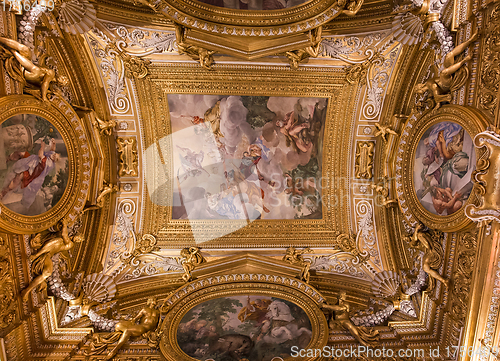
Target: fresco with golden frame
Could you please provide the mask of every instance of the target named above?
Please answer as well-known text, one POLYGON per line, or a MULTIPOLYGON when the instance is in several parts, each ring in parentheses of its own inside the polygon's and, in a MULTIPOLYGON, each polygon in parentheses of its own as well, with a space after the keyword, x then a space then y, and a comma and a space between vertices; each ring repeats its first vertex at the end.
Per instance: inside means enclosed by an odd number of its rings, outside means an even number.
POLYGON ((278 10, 292 7, 304 4, 310 0, 197 0, 205 4, 226 8, 234 9, 249 10, 278 10))
POLYGON ((446 231, 455 231, 464 227, 470 222, 464 213, 464 209, 467 204, 474 204, 478 201, 471 178, 476 166, 477 155, 472 142, 473 137, 485 127, 486 122, 480 113, 471 108, 453 105, 442 106, 437 112, 428 112, 419 117, 415 114, 410 115, 403 131, 397 164, 397 173, 396 180, 400 201, 401 209, 411 223, 419 221, 431 228, 446 231))
POLYGON ((322 219, 321 189, 323 133, 328 102, 327 98, 204 95, 194 94, 168 94, 172 130, 173 156, 175 183, 173 199, 180 201, 174 203, 172 219, 244 219, 252 221, 258 219, 322 219))
POLYGON ((355 103, 350 101, 356 94, 356 87, 345 86, 342 72, 312 71, 298 82, 296 74, 256 71, 243 75, 237 71, 220 69, 215 78, 208 72, 193 72, 188 79, 183 68, 151 67, 151 76, 138 83, 138 94, 146 101, 141 106, 141 116, 144 120, 145 154, 145 179, 147 184, 146 207, 143 227, 155 235, 162 247, 174 247, 190 242, 208 247, 215 243, 227 246, 269 245, 284 241, 288 245, 303 245, 304 239, 316 244, 331 244, 331 239, 336 237, 339 228, 347 227, 348 203, 339 201, 345 198, 346 189, 335 184, 349 177, 345 164, 351 151, 347 143, 341 142, 341 148, 333 146, 342 135, 351 130, 352 114, 355 103), (255 187, 247 182, 231 181, 246 172, 254 181, 255 187), (234 155, 226 158, 226 162, 214 160, 223 148, 234 155), (282 200, 283 210, 271 196, 274 191, 282 200), (239 124, 224 123, 224 118, 234 119, 237 115, 239 124), (230 185, 239 185, 241 189, 229 195, 230 185), (225 200, 236 198, 232 208, 225 200), (307 200, 313 207, 301 204, 300 199, 307 200), (204 207, 186 209, 196 204, 204 207), (244 203, 252 207, 235 207, 244 203), (277 157, 277 165, 272 162, 272 157, 277 157), (271 232, 278 226, 281 232, 271 232), (339 104, 353 104, 347 108, 339 104), (240 136, 230 140, 234 133, 240 136), (270 165, 277 169, 264 169, 270 165), (183 132, 188 132, 189 137, 185 138, 183 132), (276 177, 268 177, 274 172, 276 177))
MULTIPOLYGON (((221 0, 165 0, 166 6, 163 11, 168 15, 177 13, 177 20, 186 17, 184 23, 188 25, 191 19, 206 20, 213 23, 233 25, 238 27, 247 26, 254 28, 273 28, 284 25, 301 24, 313 20, 315 25, 320 25, 341 13, 334 10, 341 7, 337 0, 312 0, 308 1, 302 0, 221 0)), ((306 27, 300 26, 291 32, 300 31, 306 27)), ((275 32, 267 35, 277 35, 279 31, 275 32)))
POLYGON ((0 99, 0 204, 1 208, 0 219, 0 227, 11 232, 32 233, 47 229, 65 215, 76 215, 83 206, 88 193, 88 185, 83 181, 89 178, 89 153, 79 152, 75 150, 89 147, 78 117, 64 100, 54 97, 50 103, 40 101, 30 96, 13 95, 0 99), (84 174, 84 163, 87 164, 87 175, 84 174))
POLYGON ((293 278, 283 277, 274 278, 264 275, 246 275, 238 274, 219 277, 193 282, 193 287, 184 288, 165 301, 164 306, 168 304, 168 310, 161 327, 163 335, 160 345, 161 353, 169 360, 210 360, 223 361, 235 359, 246 359, 256 361, 270 361, 276 357, 286 360, 310 360, 306 357, 291 358, 291 346, 303 348, 321 348, 326 344, 328 336, 328 327, 326 319, 319 305, 323 298, 315 291, 311 289, 305 292, 304 284, 293 278), (256 281, 259 279, 269 278, 265 290, 256 281))

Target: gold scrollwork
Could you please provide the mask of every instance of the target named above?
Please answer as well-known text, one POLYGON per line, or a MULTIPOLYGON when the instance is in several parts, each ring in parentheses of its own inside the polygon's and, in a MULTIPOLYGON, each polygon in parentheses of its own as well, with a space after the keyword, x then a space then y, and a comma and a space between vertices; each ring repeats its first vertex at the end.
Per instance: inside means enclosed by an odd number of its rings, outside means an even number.
POLYGON ((346 75, 346 79, 349 84, 354 84, 358 82, 360 85, 364 85, 366 83, 368 71, 369 71, 371 66, 376 63, 382 63, 384 60, 383 56, 376 51, 370 58, 363 62, 350 65, 346 66, 344 69, 346 75))
POLYGON ((481 85, 479 88, 479 103, 481 107, 490 113, 490 116, 494 116, 494 111, 498 104, 498 92, 500 85, 500 60, 497 53, 500 51, 500 25, 498 25, 500 18, 500 5, 496 5, 492 10, 488 20, 485 22, 486 28, 483 33, 488 34, 483 42, 484 44, 481 53, 481 59, 483 63, 482 70, 480 75, 481 85))
POLYGON ((108 49, 112 49, 117 52, 118 56, 122 59, 124 66, 125 71, 125 75, 130 78, 136 78, 140 79, 146 77, 148 73, 148 69, 147 66, 151 64, 151 61, 147 59, 144 59, 128 54, 117 46, 115 42, 107 44, 106 52, 108 49))
POLYGON ((180 54, 186 54, 194 60, 199 62, 202 67, 208 70, 212 70, 212 65, 214 64, 213 55, 215 51, 208 50, 201 47, 190 44, 188 42, 185 35, 186 29, 181 25, 175 24, 176 31, 176 35, 177 47, 180 54))
POLYGON ((359 141, 356 145, 355 178, 371 179, 374 176, 372 171, 373 167, 374 157, 373 159, 375 143, 371 141, 359 141))
POLYGON ((119 137, 116 139, 118 154, 119 152, 119 176, 129 176, 134 177, 138 176, 138 159, 137 142, 135 137, 119 137))
POLYGON ((289 247, 286 251, 286 253, 282 260, 291 264, 297 265, 302 267, 301 273, 299 278, 303 280, 307 283, 309 283, 310 277, 310 273, 311 261, 303 258, 303 254, 312 252, 311 248, 305 248, 302 250, 298 250, 294 247, 289 247))
POLYGON ((309 31, 309 39, 312 45, 306 47, 298 50, 288 51, 284 54, 289 60, 291 68, 295 70, 298 69, 300 63, 307 59, 311 57, 315 58, 319 55, 321 47, 322 35, 322 28, 321 26, 317 28, 309 31))
POLYGON ((0 237, 0 331, 10 326, 14 322, 15 316, 15 310, 16 304, 14 300, 15 295, 14 290, 14 285, 11 271, 13 268, 10 260, 9 249, 4 238, 0 237))
POLYGON ((479 206, 473 205, 467 205, 465 212, 468 218, 476 222, 487 220, 494 220, 500 223, 500 187, 498 183, 498 170, 497 166, 500 161, 500 135, 492 131, 486 131, 476 135, 473 142, 476 148, 487 148, 486 158, 478 160, 476 172, 473 175, 473 180, 481 189, 480 195, 481 201, 479 206))
POLYGON ((464 322, 469 301, 470 296, 472 275, 474 268, 477 244, 477 229, 463 233, 460 237, 459 242, 457 259, 455 263, 456 270, 453 274, 451 285, 452 296, 450 312, 460 323, 464 322))
POLYGON ((190 248, 185 248, 181 250, 181 256, 182 258, 181 263, 184 270, 184 273, 182 277, 185 282, 189 282, 192 278, 191 272, 199 265, 206 262, 198 247, 188 247, 190 248))

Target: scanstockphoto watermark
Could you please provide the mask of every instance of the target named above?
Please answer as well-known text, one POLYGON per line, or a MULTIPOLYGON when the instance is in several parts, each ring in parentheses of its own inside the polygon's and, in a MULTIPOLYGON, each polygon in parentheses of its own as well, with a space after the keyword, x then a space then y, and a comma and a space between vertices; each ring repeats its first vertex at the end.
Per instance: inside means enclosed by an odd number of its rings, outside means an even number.
POLYGON ((346 358, 348 359, 362 357, 370 359, 381 359, 395 357, 428 358, 438 358, 443 357, 450 358, 454 358, 459 355, 467 355, 472 356, 483 351, 481 350, 472 350, 471 348, 457 347, 446 347, 440 350, 440 347, 420 348, 413 349, 409 348, 403 349, 395 349, 382 347, 380 348, 374 348, 367 346, 358 345, 347 348, 336 348, 333 346, 326 346, 322 348, 314 349, 302 349, 297 346, 291 347, 291 355, 293 358, 316 357, 339 358, 346 358))

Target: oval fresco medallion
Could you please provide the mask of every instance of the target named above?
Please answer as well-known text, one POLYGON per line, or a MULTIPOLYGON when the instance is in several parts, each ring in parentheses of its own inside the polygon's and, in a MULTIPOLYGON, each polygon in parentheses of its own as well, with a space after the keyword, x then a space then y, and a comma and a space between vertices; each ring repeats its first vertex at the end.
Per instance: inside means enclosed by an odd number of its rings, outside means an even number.
POLYGON ((12 116, 1 124, 0 135, 0 202, 7 208, 16 213, 27 216, 35 216, 45 213, 59 202, 66 188, 68 180, 68 153, 63 138, 54 125, 39 115, 25 113, 12 116))
POLYGON ((474 148, 471 137, 461 125, 453 122, 439 122, 426 130, 417 145, 414 162, 414 181, 417 197, 422 206, 428 211, 438 216, 448 216, 460 210, 467 200, 472 190, 471 174, 475 169, 476 161, 474 148))
POLYGON ((197 0, 202 3, 219 7, 234 9, 247 10, 278 10, 292 7, 300 5, 305 3, 310 0, 197 0))
POLYGON ((296 304, 279 298, 259 295, 222 297, 203 302, 190 309, 183 317, 177 330, 177 342, 182 351, 193 358, 205 361, 225 361, 246 359, 250 361, 270 361, 276 357, 284 359, 291 357, 291 346, 297 346, 302 349, 307 347, 312 337, 312 330, 311 323, 305 311, 296 304))

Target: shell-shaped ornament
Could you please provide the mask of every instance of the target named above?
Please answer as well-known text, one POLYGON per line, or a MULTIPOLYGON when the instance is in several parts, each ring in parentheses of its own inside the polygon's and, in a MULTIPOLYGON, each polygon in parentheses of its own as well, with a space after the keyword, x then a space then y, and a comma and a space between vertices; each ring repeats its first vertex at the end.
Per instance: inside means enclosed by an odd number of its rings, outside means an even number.
POLYGON ((418 43, 422 38, 424 31, 421 19, 417 16, 410 12, 405 13, 396 15, 392 23, 392 30, 395 40, 396 40, 405 45, 412 45, 418 43))
POLYGON ((65 31, 76 35, 85 33, 91 29, 94 28, 96 19, 96 11, 93 5, 86 0, 72 0, 63 3, 59 11, 59 24, 65 31))
POLYGON ((378 297, 385 298, 390 297, 394 297, 399 292, 400 280, 399 275, 392 271, 384 271, 376 274, 371 286, 373 294, 378 297))
POLYGON ((115 296, 116 292, 116 286, 112 278, 106 275, 94 273, 94 274, 89 275, 85 278, 83 286, 83 291, 85 295, 90 301, 94 301, 100 303, 108 302, 115 296))

